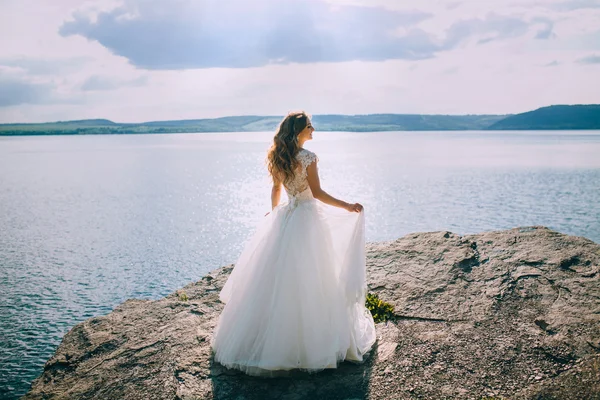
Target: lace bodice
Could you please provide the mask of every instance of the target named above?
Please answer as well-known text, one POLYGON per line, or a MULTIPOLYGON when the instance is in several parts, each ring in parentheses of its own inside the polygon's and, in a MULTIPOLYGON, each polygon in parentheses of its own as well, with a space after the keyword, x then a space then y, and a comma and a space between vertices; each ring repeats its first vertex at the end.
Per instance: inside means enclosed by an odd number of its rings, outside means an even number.
POLYGON ((296 157, 300 162, 301 166, 300 171, 297 171, 293 180, 285 184, 284 187, 289 198, 312 198, 312 193, 309 188, 307 177, 307 168, 313 161, 318 160, 318 158, 315 153, 305 149, 301 149, 297 154, 296 157))

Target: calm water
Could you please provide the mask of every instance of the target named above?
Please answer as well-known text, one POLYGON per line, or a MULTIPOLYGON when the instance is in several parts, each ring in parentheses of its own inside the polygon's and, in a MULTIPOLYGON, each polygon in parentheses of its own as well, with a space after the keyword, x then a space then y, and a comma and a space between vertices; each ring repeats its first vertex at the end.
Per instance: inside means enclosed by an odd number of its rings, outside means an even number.
MULTIPOLYGON (((272 133, 237 133, 233 134, 181 134, 159 135, 21 137, 0 139, 0 397, 12 398, 24 394, 64 335, 75 324, 93 316, 106 314, 127 298, 158 299, 220 266, 233 263, 260 218, 270 209, 270 188, 263 162, 272 133)), ((336 197, 365 205, 368 241, 391 240, 415 231, 449 230, 460 234, 530 225, 545 225, 565 233, 581 235, 600 243, 600 131, 556 132, 444 132, 314 133, 315 140, 305 146, 319 154, 322 186, 336 197)))

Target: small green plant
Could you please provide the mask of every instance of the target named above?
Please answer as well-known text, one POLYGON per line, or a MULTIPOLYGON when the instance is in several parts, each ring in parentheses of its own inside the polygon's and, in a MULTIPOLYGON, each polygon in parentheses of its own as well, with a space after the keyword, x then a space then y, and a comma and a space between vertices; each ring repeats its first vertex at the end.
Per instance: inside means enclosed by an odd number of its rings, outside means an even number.
POLYGON ((188 297, 186 293, 183 291, 177 291, 178 297, 180 301, 188 301, 188 297))
POLYGON ((388 320, 393 319, 395 315, 394 310, 394 306, 380 299, 376 294, 368 293, 366 296, 366 307, 371 313, 373 317, 375 323, 384 322, 388 320))

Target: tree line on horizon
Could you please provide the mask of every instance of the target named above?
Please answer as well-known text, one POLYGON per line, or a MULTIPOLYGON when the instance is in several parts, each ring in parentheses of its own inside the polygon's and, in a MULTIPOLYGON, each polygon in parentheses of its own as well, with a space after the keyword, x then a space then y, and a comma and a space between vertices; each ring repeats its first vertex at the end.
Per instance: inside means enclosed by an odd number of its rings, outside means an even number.
MULTIPOLYGON (((555 105, 523 113, 511 115, 434 115, 400 114, 340 115, 316 115, 311 119, 318 131, 344 131, 361 132, 384 131, 434 131, 457 130, 542 130, 565 129, 600 129, 600 105, 555 105)), ((247 132, 274 131, 283 117, 273 116, 233 116, 221 118, 148 122, 140 123, 118 123, 104 119, 100 119, 28 124, 0 124, 0 135, 70 135, 93 134, 125 134, 223 132, 247 132)))

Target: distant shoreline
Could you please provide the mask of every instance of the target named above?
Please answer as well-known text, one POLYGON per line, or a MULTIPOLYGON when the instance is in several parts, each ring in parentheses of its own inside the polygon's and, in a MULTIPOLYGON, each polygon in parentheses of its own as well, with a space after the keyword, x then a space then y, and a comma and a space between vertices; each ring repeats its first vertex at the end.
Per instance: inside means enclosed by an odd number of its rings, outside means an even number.
MULTIPOLYGON (((194 134, 210 134, 253 133, 262 133, 274 131, 275 130, 267 131, 262 130, 252 131, 233 131, 204 131, 192 132, 188 131, 174 132, 117 132, 111 133, 107 132, 99 133, 69 133, 47 132, 11 133, 0 132, 0 138, 5 137, 26 137, 41 136, 45 137, 52 136, 115 136, 150 135, 194 134)), ((425 133, 432 132, 491 132, 520 132, 569 131, 600 131, 600 128, 582 128, 578 129, 568 128, 547 128, 543 129, 506 129, 502 130, 482 129, 444 129, 428 130, 424 129, 420 130, 372 130, 368 131, 348 130, 324 130, 320 129, 316 132, 331 133, 364 133, 401 132, 421 132, 425 133)))
MULTIPOLYGON (((600 105, 555 105, 519 114, 509 115, 434 115, 400 114, 338 115, 314 115, 311 120, 319 132, 375 132, 398 131, 508 131, 559 130, 591 130, 600 129, 600 105)), ((88 135, 101 134, 151 134, 196 133, 264 132, 275 131, 282 117, 278 116, 232 116, 222 118, 132 123, 118 123, 104 119, 96 119, 42 123, 29 123, 0 124, 0 136, 88 135)))

